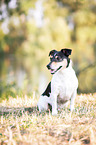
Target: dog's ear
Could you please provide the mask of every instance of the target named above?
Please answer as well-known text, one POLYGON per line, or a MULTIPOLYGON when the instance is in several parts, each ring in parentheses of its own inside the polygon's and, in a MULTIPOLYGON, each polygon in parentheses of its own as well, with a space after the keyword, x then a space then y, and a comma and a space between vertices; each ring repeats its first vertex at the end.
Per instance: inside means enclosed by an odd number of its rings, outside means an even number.
POLYGON ((50 50, 49 56, 54 54, 56 51, 57 50, 52 50, 51 52, 50 50))
POLYGON ((71 55, 72 50, 70 49, 64 48, 66 49, 61 49, 61 51, 64 55, 68 57, 70 55, 71 55))

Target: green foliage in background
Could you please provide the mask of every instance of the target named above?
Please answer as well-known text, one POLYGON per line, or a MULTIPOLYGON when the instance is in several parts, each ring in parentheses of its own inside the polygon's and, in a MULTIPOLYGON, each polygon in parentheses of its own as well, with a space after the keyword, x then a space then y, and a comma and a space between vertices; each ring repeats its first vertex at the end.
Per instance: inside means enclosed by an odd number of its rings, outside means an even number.
MULTIPOLYGON (((36 0, 23 0, 17 1, 17 7, 13 9, 9 8, 8 7, 10 0, 6 1, 1 0, 0 3, 1 7, 5 3, 7 7, 8 18, 9 19, 8 26, 9 32, 5 34, 2 29, 2 25, 7 19, 7 18, 2 18, 0 22, 0 55, 10 54, 14 54, 18 57, 25 56, 29 56, 32 58, 26 58, 27 60, 23 62, 23 66, 24 65, 29 75, 31 75, 32 82, 35 86, 34 89, 37 90, 36 85, 38 88, 38 79, 36 80, 35 78, 39 78, 37 72, 42 71, 49 72, 44 68, 49 61, 48 54, 51 49, 55 49, 59 50, 65 47, 68 48, 72 48, 73 52, 71 57, 73 61, 75 71, 81 70, 90 64, 93 64, 96 60, 96 0, 77 0, 71 1, 65 0, 45 0, 47 1, 39 0, 38 1, 42 2, 43 10, 43 14, 42 19, 43 23, 41 27, 37 27, 36 21, 34 17, 29 15, 30 10, 36 11, 36 0), (29 69, 33 66, 32 70, 29 69)), ((85 71, 80 73, 78 77, 79 81, 79 92, 87 93, 96 91, 96 66, 92 67, 94 68, 90 68, 85 71)), ((1 78, 4 74, 4 72, 1 72, 1 78)))

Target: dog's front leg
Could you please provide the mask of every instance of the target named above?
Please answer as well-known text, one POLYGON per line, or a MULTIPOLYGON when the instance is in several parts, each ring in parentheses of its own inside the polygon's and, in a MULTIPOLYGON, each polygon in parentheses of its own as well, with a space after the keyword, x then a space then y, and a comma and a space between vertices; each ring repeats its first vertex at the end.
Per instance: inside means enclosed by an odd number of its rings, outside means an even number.
POLYGON ((52 111, 52 115, 55 115, 53 116, 57 115, 57 95, 56 94, 52 95, 51 93, 50 97, 51 99, 52 111))

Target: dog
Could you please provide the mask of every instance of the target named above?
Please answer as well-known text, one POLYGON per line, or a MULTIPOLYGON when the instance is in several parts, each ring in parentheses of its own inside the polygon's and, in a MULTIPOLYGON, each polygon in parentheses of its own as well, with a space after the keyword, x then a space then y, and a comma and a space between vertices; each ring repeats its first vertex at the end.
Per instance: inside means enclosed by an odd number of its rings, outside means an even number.
POLYGON ((70 58, 69 59, 69 55, 71 55, 72 51, 71 49, 64 48, 66 49, 62 49, 59 51, 54 50, 50 51, 49 55, 50 57, 50 62, 47 66, 48 70, 50 70, 50 71, 53 76, 51 81, 48 85, 45 91, 40 97, 37 105, 39 109, 40 113, 42 110, 46 110, 48 109, 48 105, 49 103, 52 107, 52 115, 57 115, 57 110, 60 108, 67 106, 68 101, 70 100, 70 108, 71 112, 73 111, 74 107, 74 102, 76 97, 78 85, 78 80, 76 76, 75 72, 72 67, 72 62, 70 58))

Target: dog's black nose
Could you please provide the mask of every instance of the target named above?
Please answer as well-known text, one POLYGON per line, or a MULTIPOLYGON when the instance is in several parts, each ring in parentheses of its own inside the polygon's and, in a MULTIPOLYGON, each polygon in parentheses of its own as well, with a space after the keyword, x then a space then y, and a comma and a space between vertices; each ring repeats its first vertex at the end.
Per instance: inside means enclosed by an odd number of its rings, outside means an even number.
POLYGON ((47 68, 50 69, 50 65, 48 63, 47 68))

